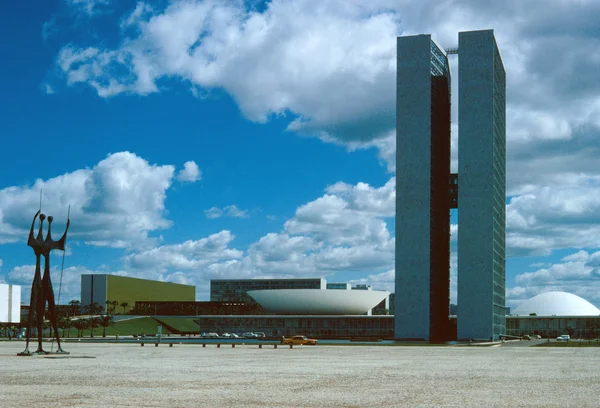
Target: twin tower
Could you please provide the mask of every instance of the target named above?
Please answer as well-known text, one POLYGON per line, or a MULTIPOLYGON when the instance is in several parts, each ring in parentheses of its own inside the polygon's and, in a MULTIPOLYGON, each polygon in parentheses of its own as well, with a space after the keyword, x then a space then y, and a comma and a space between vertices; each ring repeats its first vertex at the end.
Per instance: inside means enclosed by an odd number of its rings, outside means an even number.
POLYGON ((426 35, 399 37, 397 41, 397 91, 396 226, 395 339, 441 341, 468 339, 495 340, 505 332, 505 190, 506 136, 505 69, 492 30, 460 32, 458 49, 443 51, 426 35), (451 81, 447 53, 458 54, 458 173, 451 173, 451 81), (458 244, 457 321, 449 319, 450 289, 450 211, 453 207, 458 209, 458 244))

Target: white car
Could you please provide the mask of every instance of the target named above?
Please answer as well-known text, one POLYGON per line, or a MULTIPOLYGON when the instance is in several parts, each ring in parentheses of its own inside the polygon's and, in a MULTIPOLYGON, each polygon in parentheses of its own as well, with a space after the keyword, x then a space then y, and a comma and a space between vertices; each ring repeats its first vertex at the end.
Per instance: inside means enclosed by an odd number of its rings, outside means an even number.
POLYGON ((569 341, 570 339, 570 335, 564 335, 564 334, 556 338, 557 341, 569 341))

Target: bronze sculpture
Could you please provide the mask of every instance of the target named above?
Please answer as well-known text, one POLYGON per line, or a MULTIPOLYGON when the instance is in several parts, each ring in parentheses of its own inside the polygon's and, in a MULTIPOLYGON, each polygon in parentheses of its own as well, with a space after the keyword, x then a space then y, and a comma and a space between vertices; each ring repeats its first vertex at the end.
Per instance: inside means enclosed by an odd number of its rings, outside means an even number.
POLYGON ((51 236, 51 226, 53 219, 52 215, 48 217, 48 231, 45 239, 43 239, 43 221, 47 218, 38 211, 34 216, 31 226, 27 245, 33 248, 36 258, 36 266, 32 285, 26 335, 26 349, 18 355, 28 356, 34 354, 48 354, 43 348, 42 344, 43 326, 46 303, 48 301, 48 311, 50 323, 57 341, 58 345, 57 353, 68 354, 61 348, 57 322, 53 289, 50 276, 50 254, 53 249, 58 249, 64 251, 67 233, 70 223, 70 219, 67 220, 66 229, 60 240, 54 241, 51 236), (29 342, 31 335, 31 329, 34 318, 34 316, 37 330, 38 342, 38 347, 36 351, 32 353, 29 350, 29 342), (40 224, 38 234, 34 238, 34 232, 35 222, 39 214, 40 224), (45 259, 43 278, 41 275, 41 256, 43 255, 45 259))

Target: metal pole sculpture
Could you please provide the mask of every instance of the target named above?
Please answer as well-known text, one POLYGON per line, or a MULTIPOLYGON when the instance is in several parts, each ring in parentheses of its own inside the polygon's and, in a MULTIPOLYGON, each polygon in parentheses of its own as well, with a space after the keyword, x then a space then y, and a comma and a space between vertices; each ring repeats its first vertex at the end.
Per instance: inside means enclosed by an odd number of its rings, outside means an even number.
POLYGON ((36 266, 32 285, 26 335, 26 349, 18 355, 28 356, 35 354, 49 354, 43 350, 42 342, 44 315, 46 307, 46 302, 48 302, 48 308, 50 323, 56 337, 58 346, 57 353, 68 354, 61 348, 55 307, 54 296, 50 275, 50 252, 54 249, 64 250, 68 230, 70 223, 70 219, 67 220, 66 229, 60 240, 54 241, 51 236, 51 226, 53 219, 52 215, 48 217, 48 230, 45 240, 43 237, 43 222, 47 217, 39 211, 34 215, 27 245, 33 248, 36 258, 36 266), (35 317, 38 340, 38 347, 36 351, 32 353, 29 350, 29 342, 31 335, 31 328, 35 317), (39 214, 40 224, 37 236, 34 239, 34 233, 35 221, 39 214), (43 255, 45 259, 43 278, 41 275, 41 256, 43 255))

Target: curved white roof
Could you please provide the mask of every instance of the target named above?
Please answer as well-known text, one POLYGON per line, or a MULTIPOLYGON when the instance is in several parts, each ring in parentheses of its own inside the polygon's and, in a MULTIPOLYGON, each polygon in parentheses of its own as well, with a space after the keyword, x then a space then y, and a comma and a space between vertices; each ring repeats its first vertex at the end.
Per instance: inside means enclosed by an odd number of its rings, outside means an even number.
POLYGON ((386 291, 352 290, 303 289, 274 289, 272 290, 256 290, 246 292, 269 312, 284 314, 335 315, 358 315, 367 312, 387 297, 390 293, 386 291))
POLYGON ((526 316, 534 313, 538 316, 595 316, 600 315, 600 310, 584 299, 576 295, 565 292, 547 292, 538 295, 524 302, 515 309, 511 314, 526 316))

